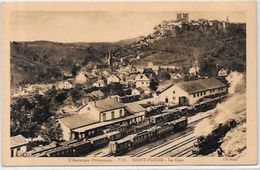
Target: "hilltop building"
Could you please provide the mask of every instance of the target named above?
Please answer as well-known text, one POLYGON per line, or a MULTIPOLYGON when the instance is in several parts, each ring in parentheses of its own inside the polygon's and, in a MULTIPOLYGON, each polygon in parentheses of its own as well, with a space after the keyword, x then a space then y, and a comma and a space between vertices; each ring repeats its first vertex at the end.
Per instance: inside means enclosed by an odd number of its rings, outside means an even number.
POLYGON ((189 22, 189 17, 188 13, 177 13, 176 18, 177 21, 185 22, 189 22))

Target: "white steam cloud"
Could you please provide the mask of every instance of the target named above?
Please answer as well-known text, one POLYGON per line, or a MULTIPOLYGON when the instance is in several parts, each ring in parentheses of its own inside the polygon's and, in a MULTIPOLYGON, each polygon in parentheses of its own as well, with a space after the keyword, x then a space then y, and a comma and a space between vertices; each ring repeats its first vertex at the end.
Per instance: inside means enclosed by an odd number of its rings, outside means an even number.
POLYGON ((212 117, 205 119, 199 123, 196 127, 194 132, 196 136, 207 135, 211 133, 213 129, 221 123, 225 123, 226 122, 230 119, 234 119, 238 122, 241 122, 246 120, 246 105, 245 80, 245 76, 241 73, 236 72, 232 72, 227 78, 230 84, 229 93, 227 100, 225 102, 218 104, 216 108, 212 110, 211 110, 207 112, 212 112, 212 117))

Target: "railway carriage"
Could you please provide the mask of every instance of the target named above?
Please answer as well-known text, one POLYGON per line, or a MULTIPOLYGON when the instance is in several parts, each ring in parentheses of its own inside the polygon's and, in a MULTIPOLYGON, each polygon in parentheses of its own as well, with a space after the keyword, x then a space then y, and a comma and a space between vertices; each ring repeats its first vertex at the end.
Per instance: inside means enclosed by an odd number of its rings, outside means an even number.
POLYGON ((74 156, 74 152, 72 147, 70 146, 60 146, 62 147, 58 147, 49 151, 47 151, 46 155, 49 157, 69 157, 74 156))
POLYGON ((185 129, 187 126, 187 118, 186 116, 182 116, 182 117, 176 120, 165 123, 159 126, 158 125, 149 129, 141 131, 141 132, 134 134, 117 141, 112 141, 109 143, 109 147, 111 154, 118 155, 118 154, 122 154, 134 148, 138 147, 142 145, 164 137, 166 135, 172 132, 174 132, 185 129))
POLYGON ((89 143, 91 143, 93 148, 99 148, 106 145, 107 143, 108 145, 109 140, 107 136, 105 135, 101 135, 96 137, 94 137, 87 140, 91 142, 89 143))
POLYGON ((188 117, 191 116, 195 115, 197 111, 196 110, 195 106, 188 106, 188 110, 187 115, 188 117))
POLYGON ((109 140, 109 141, 113 141, 121 139, 122 136, 120 132, 118 131, 112 131, 114 132, 110 132, 105 134, 109 140))
POLYGON ((149 120, 150 122, 151 123, 155 125, 161 124, 167 122, 175 120, 181 117, 181 112, 177 110, 173 110, 175 111, 171 111, 164 113, 163 113, 159 115, 151 116, 149 120))
POLYGON ((182 114, 180 115, 186 116, 188 113, 188 106, 182 106, 175 109, 177 110, 182 114))
POLYGON ((174 132, 174 126, 173 124, 168 122, 169 123, 166 123, 160 126, 156 126, 155 129, 156 136, 159 138, 163 137, 169 133, 174 132))
POLYGON ((185 116, 181 117, 181 118, 174 121, 173 120, 174 128, 175 133, 176 132, 182 130, 186 128, 188 124, 188 121, 186 116, 185 116))
POLYGON ((116 141, 110 141, 109 144, 109 149, 111 154, 115 155, 119 155, 124 153, 128 151, 132 148, 132 145, 131 138, 127 137, 120 140, 116 141))
POLYGON ((86 140, 88 141, 80 141, 71 145, 72 149, 73 147, 74 156, 80 156, 85 154, 91 151, 92 150, 92 146, 90 142, 91 141, 86 140))

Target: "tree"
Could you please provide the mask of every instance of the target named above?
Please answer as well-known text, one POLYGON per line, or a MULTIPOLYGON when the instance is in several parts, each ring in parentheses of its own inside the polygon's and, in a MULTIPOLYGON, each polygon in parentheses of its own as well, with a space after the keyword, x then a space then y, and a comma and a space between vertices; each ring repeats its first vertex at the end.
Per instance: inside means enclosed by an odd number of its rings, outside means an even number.
POLYGON ((74 103, 76 103, 82 96, 83 88, 79 87, 81 86, 76 86, 76 87, 70 90, 70 96, 71 96, 74 103))
POLYGON ((158 87, 159 83, 158 85, 158 82, 153 79, 151 79, 149 87, 151 90, 156 91, 158 87))
POLYGON ((71 74, 74 76, 76 76, 81 67, 80 66, 77 62, 76 64, 74 64, 71 70, 71 74))
POLYGON ((11 136, 14 136, 20 134, 24 136, 24 137, 28 137, 32 138, 36 137, 39 131, 39 127, 37 122, 33 122, 32 119, 31 109, 34 107, 32 103, 33 102, 26 98, 23 98, 19 99, 11 105, 11 111, 10 115, 11 121, 11 136))
POLYGON ((53 142, 54 141, 58 142, 62 140, 63 136, 61 127, 59 123, 55 121, 55 120, 52 116, 51 119, 50 117, 46 123, 45 122, 40 133, 43 139, 44 139, 49 142, 53 142))

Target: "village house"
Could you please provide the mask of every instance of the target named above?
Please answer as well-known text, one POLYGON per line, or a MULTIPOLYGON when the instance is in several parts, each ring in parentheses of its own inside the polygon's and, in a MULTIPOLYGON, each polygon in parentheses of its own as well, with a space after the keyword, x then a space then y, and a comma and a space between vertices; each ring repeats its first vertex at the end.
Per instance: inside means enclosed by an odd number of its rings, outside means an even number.
POLYGON ((79 109, 75 106, 73 105, 67 105, 66 103, 66 106, 59 108, 55 113, 57 116, 62 117, 75 114, 78 112, 75 112, 79 109))
POLYGON ((134 85, 135 84, 135 80, 136 76, 140 73, 132 73, 126 76, 126 83, 129 85, 134 85))
POLYGON ((105 87, 106 86, 106 82, 103 80, 97 80, 94 84, 93 82, 93 87, 105 87))
POLYGON ((144 74, 138 74, 135 79, 135 83, 136 87, 149 87, 150 85, 150 79, 144 74))
POLYGON ((120 78, 119 77, 115 75, 112 75, 108 77, 107 80, 107 84, 115 83, 119 83, 120 82, 120 78))
POLYGON ((139 87, 137 88, 132 89, 131 95, 140 95, 144 94, 145 91, 143 91, 145 90, 139 87))
POLYGON ((11 143, 10 149, 11 153, 11 157, 15 157, 22 156, 22 153, 23 155, 26 151, 27 153, 28 147, 29 142, 21 135, 18 135, 16 136, 11 137, 11 140, 10 145, 11 143))
POLYGON ((208 97, 225 94, 228 90, 226 85, 215 78, 209 78, 207 79, 203 79, 197 80, 178 83, 170 86, 164 90, 157 96, 156 100, 159 101, 167 103, 173 103, 181 105, 190 105, 195 104, 195 103, 203 98, 208 97))
POLYGON ((198 74, 199 70, 199 69, 195 64, 195 66, 190 68, 189 71, 189 75, 190 77, 195 76, 198 74))
POLYGON ((227 70, 223 68, 218 71, 218 76, 223 77, 227 76, 228 74, 227 70))
POLYGON ((60 82, 57 84, 57 89, 63 89, 67 90, 70 89, 74 87, 72 83, 71 83, 67 80, 60 82))
POLYGON ((90 93, 88 93, 84 96, 81 98, 81 103, 85 105, 86 104, 91 101, 94 101, 104 99, 105 95, 102 91, 98 90, 96 91, 94 91, 90 93))
POLYGON ((103 130, 110 126, 117 125, 129 125, 133 122, 138 122, 142 116, 143 115, 135 114, 132 115, 125 110, 126 106, 123 104, 114 100, 114 99, 107 98, 107 99, 100 100, 88 103, 80 108, 77 115, 72 116, 60 119, 60 124, 63 131, 63 140, 81 139, 93 137, 102 134, 103 130))
POLYGON ((85 72, 79 72, 77 76, 75 77, 75 81, 78 83, 86 83, 87 81, 87 76, 85 72))

